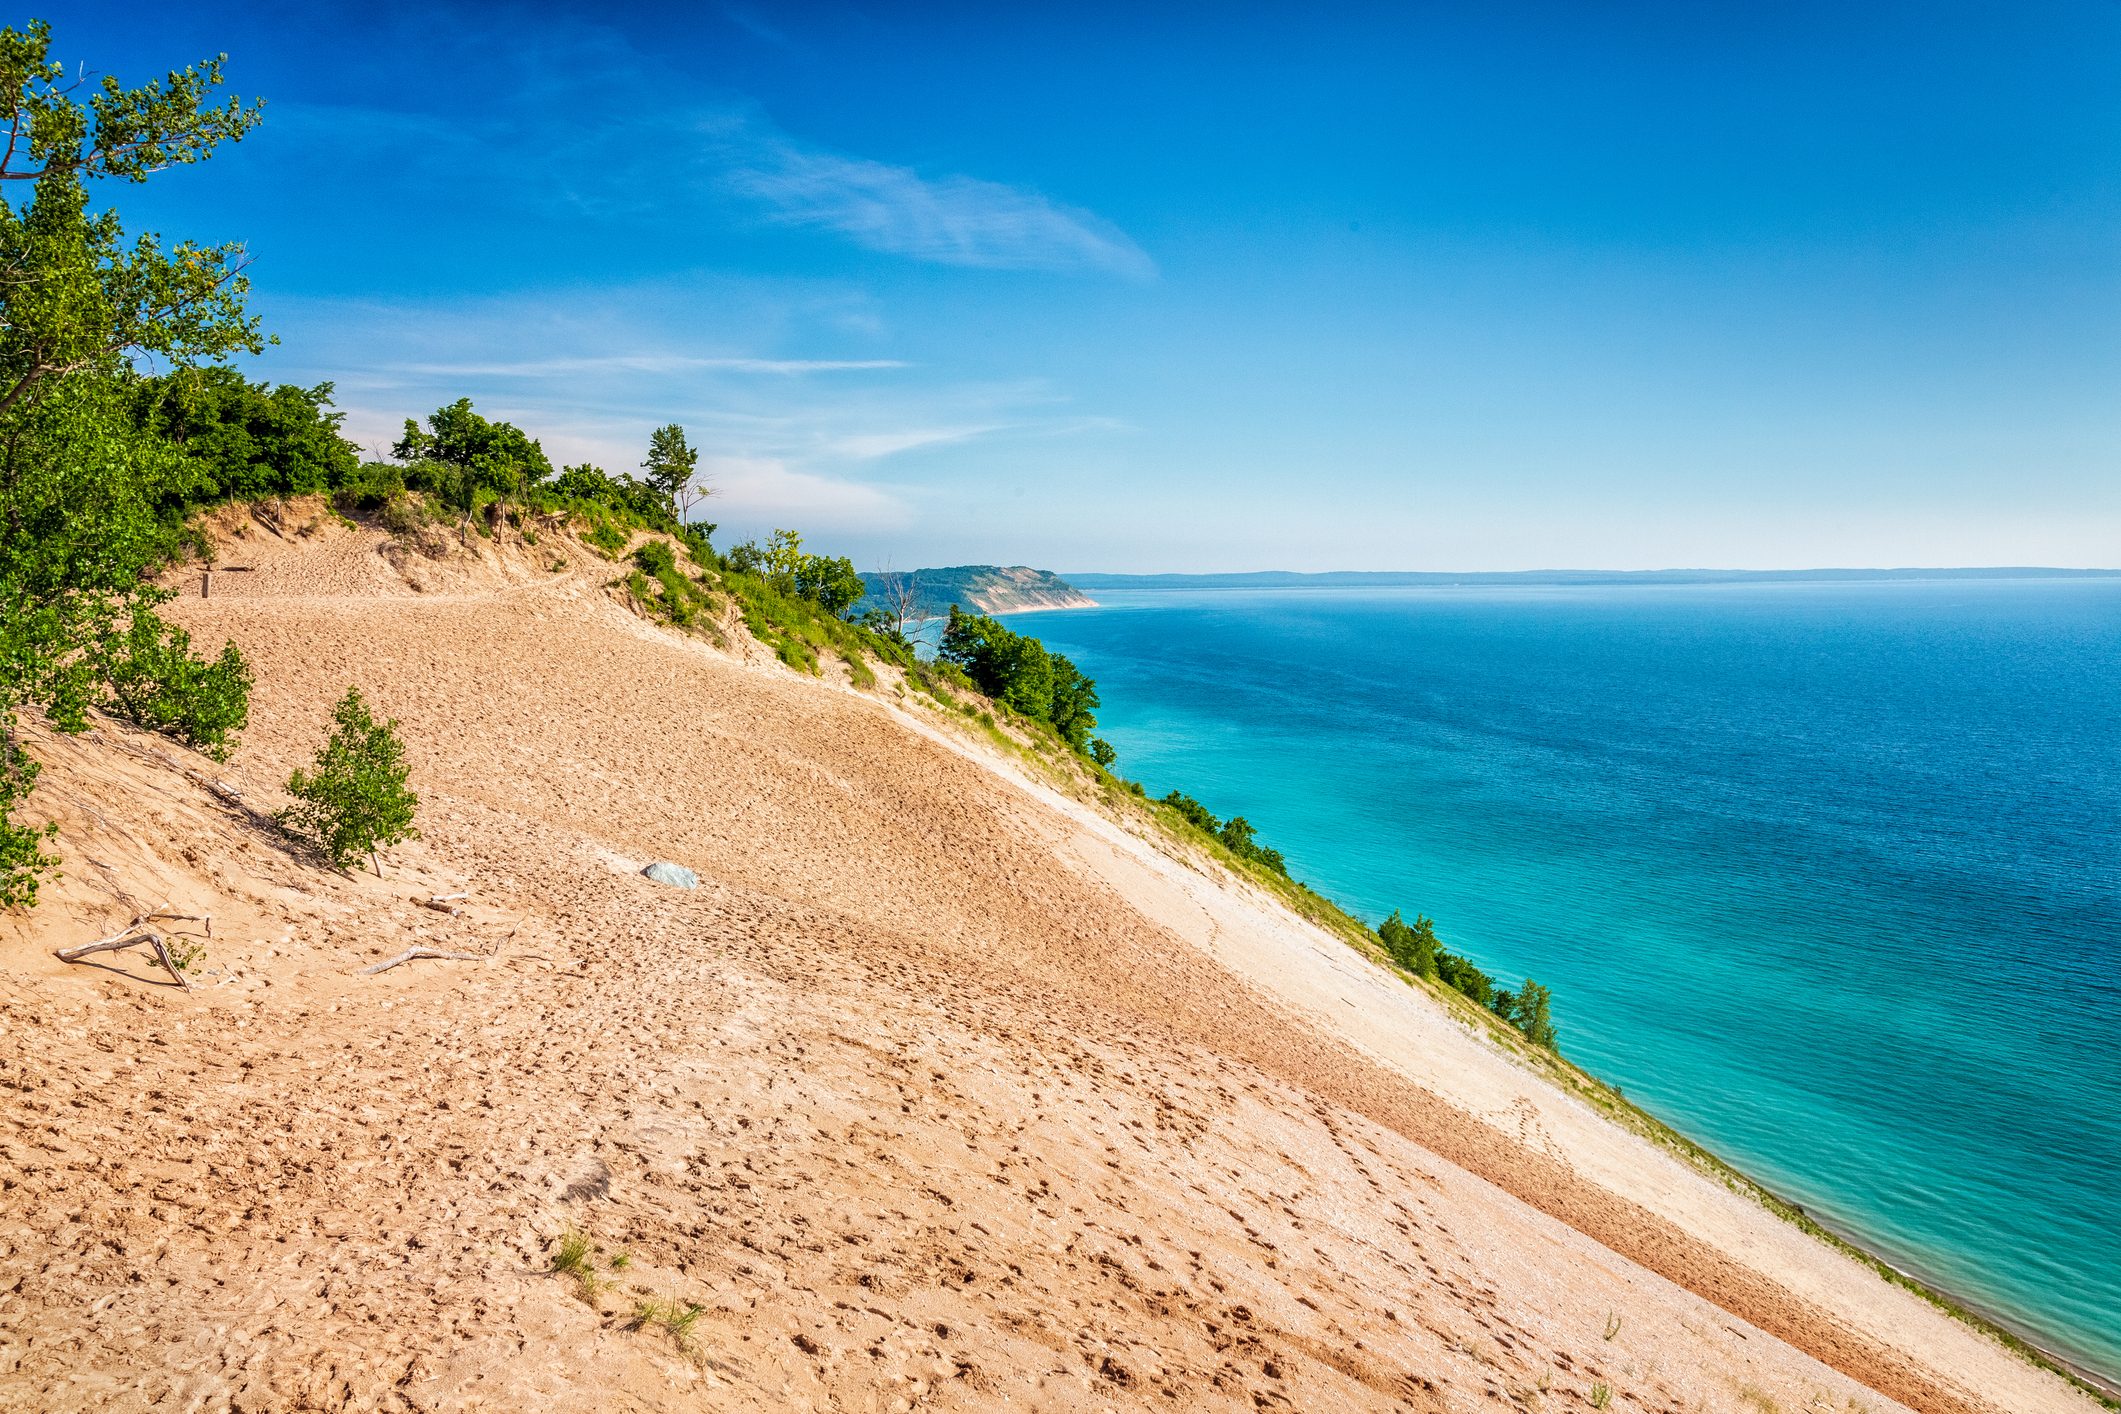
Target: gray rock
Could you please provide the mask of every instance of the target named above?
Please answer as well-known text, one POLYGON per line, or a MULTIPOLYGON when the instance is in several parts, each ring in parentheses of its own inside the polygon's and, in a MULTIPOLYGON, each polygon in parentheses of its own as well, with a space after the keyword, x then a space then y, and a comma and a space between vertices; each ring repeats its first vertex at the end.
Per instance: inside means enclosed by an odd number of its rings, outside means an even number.
POLYGON ((685 889, 698 888, 698 877, 689 868, 665 861, 657 861, 649 864, 641 871, 645 877, 667 885, 685 889))

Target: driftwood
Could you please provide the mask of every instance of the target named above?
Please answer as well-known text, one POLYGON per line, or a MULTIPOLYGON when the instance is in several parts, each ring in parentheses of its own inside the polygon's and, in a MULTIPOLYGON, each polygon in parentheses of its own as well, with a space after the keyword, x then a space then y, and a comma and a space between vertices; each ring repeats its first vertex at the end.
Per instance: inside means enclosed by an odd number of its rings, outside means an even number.
POLYGON ((159 963, 184 990, 192 990, 192 986, 169 952, 166 938, 144 924, 161 921, 199 921, 205 924, 206 934, 211 937, 211 917, 206 915, 184 915, 158 910, 135 916, 125 929, 109 937, 55 952, 55 956, 64 962, 73 962, 95 953, 119 950, 144 943, 153 950, 159 963))
POLYGON ((444 913, 453 918, 461 915, 462 910, 454 906, 456 902, 468 899, 469 893, 460 892, 455 894, 438 895, 416 901, 420 906, 444 913))
POLYGON ((480 955, 467 953, 446 951, 422 946, 416 946, 381 962, 359 970, 362 975, 371 975, 380 973, 412 960, 423 959, 446 960, 484 960, 480 955))

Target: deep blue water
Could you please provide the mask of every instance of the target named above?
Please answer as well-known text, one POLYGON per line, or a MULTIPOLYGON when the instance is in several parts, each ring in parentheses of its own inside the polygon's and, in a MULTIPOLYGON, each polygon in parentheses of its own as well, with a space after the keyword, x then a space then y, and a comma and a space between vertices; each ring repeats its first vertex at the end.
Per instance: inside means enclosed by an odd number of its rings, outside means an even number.
POLYGON ((1394 907, 1431 914, 1447 943, 1511 984, 1528 973, 1552 988, 1565 1052, 1661 1117, 1893 1260, 2108 1376, 2121 1376, 2121 725, 2121 581, 2031 581, 1558 588, 1106 592, 1101 608, 1012 618, 1096 678, 1122 773, 1252 820, 1298 875, 1373 923, 1394 907))

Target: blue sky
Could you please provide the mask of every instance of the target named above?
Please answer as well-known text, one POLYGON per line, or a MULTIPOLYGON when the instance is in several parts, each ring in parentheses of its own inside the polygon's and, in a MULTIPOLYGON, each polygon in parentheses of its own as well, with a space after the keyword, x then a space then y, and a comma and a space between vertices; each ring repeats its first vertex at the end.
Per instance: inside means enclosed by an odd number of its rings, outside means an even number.
POLYGON ((631 468, 655 424, 680 420, 704 450, 723 542, 781 524, 865 565, 998 561, 1087 570, 2121 564, 2121 8, 2112 4, 1926 5, 891 6, 101 3, 50 10, 60 54, 130 81, 225 49, 232 89, 268 99, 265 126, 214 162, 108 192, 137 227, 250 244, 258 307, 282 341, 253 372, 284 381, 334 380, 356 439, 382 449, 402 419, 462 395, 528 428, 557 459, 631 468))

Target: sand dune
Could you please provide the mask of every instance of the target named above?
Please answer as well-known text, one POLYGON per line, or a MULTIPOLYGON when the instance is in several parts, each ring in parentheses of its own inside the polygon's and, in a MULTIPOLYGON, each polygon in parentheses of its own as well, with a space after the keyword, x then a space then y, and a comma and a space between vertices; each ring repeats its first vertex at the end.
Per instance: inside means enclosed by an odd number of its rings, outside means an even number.
POLYGON ((1712 1411, 2087 1410, 2083 1397, 1598 1117, 1455 1023, 1434 1003, 1271 904, 1043 785, 918 703, 856 693, 644 624, 602 590, 613 570, 566 541, 429 559, 323 522, 232 532, 225 558, 255 566, 171 608, 203 640, 234 636, 259 670, 251 732, 225 768, 115 726, 72 740, 32 732, 67 866, 36 915, 1 920, 0 1407, 11 1409, 1369 1408, 1712 1411), (258 823, 350 682, 404 724, 425 833, 374 877, 317 870, 258 823), (185 994, 131 953, 69 968, 49 955, 157 903, 215 916, 199 990, 185 994), (599 1290, 544 1270, 564 1231, 598 1243, 599 1290), (644 1298, 701 1308, 684 1339, 630 1319, 644 1298), (357 970, 422 940, 483 959, 357 970), (699 871, 694 893, 638 877, 655 857, 699 871), (460 890, 472 899, 452 920, 415 899, 460 890), (200 774, 238 786, 240 805, 199 785, 200 774))

